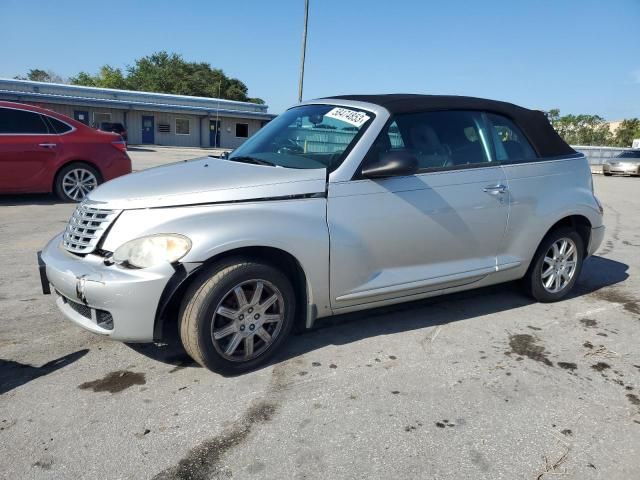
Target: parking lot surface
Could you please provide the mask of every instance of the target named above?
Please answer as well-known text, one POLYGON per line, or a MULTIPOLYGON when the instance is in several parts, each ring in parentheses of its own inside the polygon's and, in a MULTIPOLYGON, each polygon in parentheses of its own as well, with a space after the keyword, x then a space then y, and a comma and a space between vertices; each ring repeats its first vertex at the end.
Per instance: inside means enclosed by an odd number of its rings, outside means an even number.
POLYGON ((133 171, 137 171, 173 162, 211 155, 220 155, 229 149, 203 148, 179 147, 169 147, 153 145, 130 145, 127 152, 132 161, 132 167, 133 171))
POLYGON ((315 330, 291 337, 285 352, 264 369, 229 379, 195 366, 176 346, 136 346, 112 342, 86 332, 62 318, 50 297, 41 294, 35 254, 53 235, 63 229, 74 207, 46 196, 0 197, 0 477, 45 479, 76 478, 186 479, 228 478, 295 479, 333 478, 514 479, 640 479, 640 218, 640 179, 595 177, 595 188, 606 209, 607 235, 598 255, 587 261, 575 293, 568 300, 554 304, 536 304, 522 294, 515 283, 317 322, 315 330))

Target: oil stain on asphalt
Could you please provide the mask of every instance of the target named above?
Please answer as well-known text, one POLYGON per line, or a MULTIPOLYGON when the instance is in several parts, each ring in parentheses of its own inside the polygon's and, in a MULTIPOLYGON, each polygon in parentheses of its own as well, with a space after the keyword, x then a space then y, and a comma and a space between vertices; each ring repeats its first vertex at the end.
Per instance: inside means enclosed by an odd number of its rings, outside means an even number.
POLYGON ((621 304, 624 310, 632 314, 640 316, 640 303, 633 297, 620 291, 611 289, 606 289, 604 290, 600 290, 594 293, 596 297, 601 300, 616 304, 621 304))
POLYGON ((514 354, 528 358, 542 363, 548 366, 553 366, 553 363, 548 359, 546 350, 544 346, 537 344, 538 339, 532 335, 528 334, 516 334, 509 336, 509 346, 511 347, 511 351, 504 352, 508 355, 514 354))
POLYGON ((591 368, 599 372, 603 372, 603 371, 611 368, 610 365, 604 362, 599 362, 591 366, 591 368))
POLYGON ((243 443, 251 432, 254 425, 268 422, 276 412, 276 405, 266 401, 259 401, 250 407, 236 424, 219 435, 204 442, 192 449, 175 467, 160 473, 154 479, 159 480, 202 480, 210 478, 218 473, 219 463, 227 452, 243 443))
POLYGON ((80 389, 87 390, 91 390, 95 392, 104 392, 117 393, 122 391, 135 385, 144 385, 146 382, 144 373, 131 372, 131 371, 122 370, 111 372, 101 379, 96 380, 83 383, 77 387, 80 389))

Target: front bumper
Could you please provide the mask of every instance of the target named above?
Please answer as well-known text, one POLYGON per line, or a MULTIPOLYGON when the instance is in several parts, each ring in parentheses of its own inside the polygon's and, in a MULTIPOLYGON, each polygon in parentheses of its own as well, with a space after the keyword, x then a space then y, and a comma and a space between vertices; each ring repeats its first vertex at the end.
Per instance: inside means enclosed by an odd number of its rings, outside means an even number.
POLYGON ((59 309, 70 320, 89 331, 118 340, 130 342, 151 342, 154 338, 154 326, 158 305, 165 287, 175 272, 174 268, 168 264, 146 269, 129 269, 114 265, 105 265, 103 257, 91 254, 82 257, 69 253, 61 247, 62 235, 58 235, 49 242, 39 257, 43 292, 46 293, 45 285, 51 285, 59 309))
POLYGON ((629 164, 620 163, 616 164, 603 164, 603 173, 619 174, 623 174, 632 175, 640 174, 640 166, 636 164, 629 164))

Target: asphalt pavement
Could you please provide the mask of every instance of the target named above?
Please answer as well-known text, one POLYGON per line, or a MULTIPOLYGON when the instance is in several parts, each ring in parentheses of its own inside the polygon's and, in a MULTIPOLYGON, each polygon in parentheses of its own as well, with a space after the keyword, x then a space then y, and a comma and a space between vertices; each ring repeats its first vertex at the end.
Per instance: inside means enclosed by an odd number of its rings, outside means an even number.
MULTIPOLYGON (((587 261, 575 293, 568 300, 554 304, 534 304, 515 283, 398 306, 321 320, 314 330, 291 337, 284 352, 265 368, 241 376, 225 378, 194 365, 177 346, 121 344, 89 334, 62 318, 50 296, 41 295, 35 252, 64 227, 74 207, 44 195, 0 197, 0 478, 15 479, 206 479, 210 478, 303 479, 591 479, 624 480, 640 478, 640 221, 640 179, 595 176, 595 190, 605 205, 607 234, 599 253, 587 261)), ((154 151, 133 162, 143 168, 159 161, 154 151)))

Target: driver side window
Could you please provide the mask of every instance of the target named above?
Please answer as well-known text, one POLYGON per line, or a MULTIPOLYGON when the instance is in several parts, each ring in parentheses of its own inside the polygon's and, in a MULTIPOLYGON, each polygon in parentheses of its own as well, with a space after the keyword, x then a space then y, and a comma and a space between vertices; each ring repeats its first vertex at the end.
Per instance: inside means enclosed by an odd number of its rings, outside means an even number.
POLYGON ((416 157, 421 172, 428 171, 446 170, 484 164, 492 161, 489 148, 488 135, 481 112, 463 111, 436 111, 396 115, 378 137, 365 158, 363 165, 376 161, 381 155, 396 150, 402 150, 416 157))

